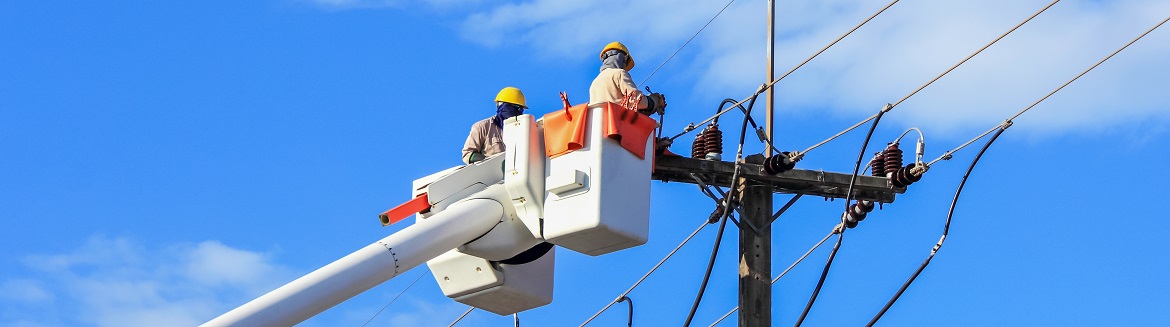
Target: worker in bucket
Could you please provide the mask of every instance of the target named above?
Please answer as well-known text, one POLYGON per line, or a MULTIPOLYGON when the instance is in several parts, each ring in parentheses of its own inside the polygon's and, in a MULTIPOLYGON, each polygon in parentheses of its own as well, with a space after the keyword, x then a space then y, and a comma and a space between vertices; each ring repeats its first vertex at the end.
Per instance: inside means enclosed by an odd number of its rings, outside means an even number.
POLYGON ((496 114, 489 118, 477 122, 473 124, 462 151, 462 161, 467 164, 479 161, 496 154, 504 152, 505 148, 502 137, 502 131, 503 121, 509 118, 521 115, 526 108, 525 97, 519 88, 509 86, 502 89, 495 98, 496 114))
POLYGON ((659 93, 653 93, 646 95, 638 89, 628 71, 633 68, 635 63, 626 46, 619 42, 611 42, 602 49, 600 56, 602 62, 599 75, 593 80, 589 91, 590 97, 589 104, 595 104, 608 102, 621 103, 630 109, 635 110, 648 116, 654 113, 662 114, 666 105, 665 97, 659 93))

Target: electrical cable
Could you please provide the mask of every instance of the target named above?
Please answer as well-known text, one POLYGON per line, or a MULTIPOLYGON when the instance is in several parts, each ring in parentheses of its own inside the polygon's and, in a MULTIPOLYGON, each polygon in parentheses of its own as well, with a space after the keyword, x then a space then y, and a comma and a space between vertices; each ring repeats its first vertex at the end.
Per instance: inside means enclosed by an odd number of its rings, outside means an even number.
POLYGON ((737 102, 730 108, 724 110, 711 117, 704 120, 696 125, 692 124, 688 126, 680 133, 668 139, 672 141, 694 130, 697 126, 701 126, 728 112, 732 109, 754 98, 768 89, 815 58, 828 49, 873 19, 898 2, 900 0, 894 0, 878 11, 824 47, 802 62, 778 78, 765 84, 752 95, 737 102))
POLYGON ((959 197, 967 181, 975 166, 988 149, 1006 129, 1012 126, 1014 120, 1024 113, 1100 65, 1170 20, 1170 16, 1163 20, 1134 39, 1054 90, 1017 113, 992 129, 950 151, 946 151, 944 155, 930 162, 930 165, 940 160, 949 160, 951 155, 977 140, 993 132, 996 132, 984 145, 976 155, 963 176, 950 205, 942 234, 939 240, 933 247, 929 255, 879 312, 872 318, 866 326, 871 327, 884 315, 924 270, 944 243, 948 234, 954 211, 959 197))
MULTIPOLYGON (((800 263, 825 242, 833 235, 837 233, 835 227, 834 229, 795 261, 782 272, 772 279, 770 284, 774 285, 778 280, 784 276, 796 266, 800 263)), ((713 327, 737 311, 740 307, 736 306, 730 311, 711 324, 709 327, 713 327)))
POLYGON ((695 299, 686 319, 683 326, 689 326, 693 318, 702 299, 712 271, 713 266, 718 254, 722 237, 728 218, 726 212, 720 220, 720 223, 705 272, 704 273, 701 284, 695 299))
POLYGON ((661 68, 683 49, 707 27, 723 12, 736 0, 731 0, 718 12, 701 28, 693 35, 681 46, 673 53, 661 64, 652 71, 642 82, 636 85, 643 85, 647 81, 661 68))
POLYGON ((634 307, 632 299, 627 296, 623 296, 618 302, 623 302, 623 301, 627 302, 629 310, 628 309, 628 314, 627 327, 632 327, 632 321, 634 314, 634 307))
POLYGON ((942 246, 948 234, 954 211, 958 200, 968 178, 975 166, 986 151, 992 144, 1006 129, 1006 127, 998 130, 988 141, 982 148, 972 161, 969 167, 963 176, 953 198, 945 221, 943 233, 939 240, 933 247, 929 255, 906 282, 900 288, 896 293, 874 317, 869 322, 865 327, 872 327, 890 308, 895 303, 911 284, 921 273, 931 261, 934 256, 942 246))
MULTIPOLYGON (((694 173, 689 173, 696 182, 699 187, 700 187, 700 191, 715 201, 717 205, 722 205, 723 200, 720 198, 729 196, 717 187, 713 187, 715 191, 718 192, 719 196, 715 196, 710 189, 711 186, 707 184, 700 178, 694 173)), ((740 207, 737 206, 733 209, 738 212, 742 217, 743 213, 740 207)))
MULTIPOLYGON (((835 228, 838 233, 838 238, 832 250, 811 296, 806 306, 794 326, 799 327, 807 316, 818 295, 823 285, 829 270, 842 243, 845 230, 847 215, 842 215, 840 224, 835 228)), ((875 129, 884 113, 888 111, 889 105, 877 114, 866 136, 858 156, 845 197, 845 211, 848 211, 853 194, 853 192, 863 159, 869 142, 875 129)))
POLYGON ((954 153, 958 151, 998 129, 1004 128, 1004 125, 1010 125, 1013 120, 1043 101, 1086 74, 1125 49, 1170 20, 1170 17, 1167 18, 1157 24, 1098 62, 1082 72, 1062 85, 1009 118, 1002 123, 994 127, 954 149, 949 151, 944 152, 944 154, 928 163, 927 166, 932 165, 941 160, 949 160, 954 153))
POLYGON ((718 230, 709 261, 704 274, 703 279, 693 304, 684 323, 684 327, 689 326, 703 297, 715 260, 718 254, 722 236, 734 197, 737 189, 736 185, 739 180, 739 175, 742 169, 743 153, 743 146, 745 142, 747 125, 751 117, 751 113, 759 93, 751 98, 751 100, 745 112, 745 117, 741 125, 741 131, 735 161, 735 168, 732 175, 731 186, 723 206, 723 212, 720 219, 720 226, 718 230))
POLYGON ((363 327, 370 323, 371 321, 388 307, 394 302, 417 282, 425 275, 427 274, 427 271, 422 271, 415 279, 396 295, 385 305, 380 309, 364 323, 361 326, 363 327))
MULTIPOLYGON (((897 106, 944 76, 994 44, 1051 7, 1061 0, 1055 0, 995 39, 981 48, 920 87, 893 104, 887 106, 887 111, 897 106)), ((823 141, 812 146, 803 151, 793 153, 793 157, 798 159, 806 153, 823 145, 875 118, 876 115, 868 118, 823 141)))
POLYGON ((685 239, 683 239, 679 246, 675 246, 673 250, 666 254, 666 257, 661 260, 649 271, 642 275, 642 278, 638 279, 638 281, 634 281, 634 285, 629 286, 629 288, 615 299, 592 316, 584 322, 581 322, 581 326, 589 325, 589 322, 592 321, 611 307, 619 302, 622 298, 626 298, 626 295, 629 295, 629 292, 634 292, 634 288, 638 288, 646 278, 649 278, 654 271, 658 271, 658 268, 665 264, 667 259, 674 256, 674 253, 677 253, 683 245, 687 245, 688 241, 693 238, 709 224, 704 220, 703 224, 699 226, 694 232, 690 232, 690 236, 685 239))
POLYGON ((448 327, 452 327, 459 322, 476 308, 474 307, 470 307, 470 308, 458 317, 458 318, 448 325, 448 327))

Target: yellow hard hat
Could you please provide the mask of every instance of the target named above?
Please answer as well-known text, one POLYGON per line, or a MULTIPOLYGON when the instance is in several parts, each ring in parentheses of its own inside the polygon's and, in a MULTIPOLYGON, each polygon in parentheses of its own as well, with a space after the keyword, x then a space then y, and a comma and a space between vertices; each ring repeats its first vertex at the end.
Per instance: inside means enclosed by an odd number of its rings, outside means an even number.
POLYGON ((601 59, 604 59, 604 55, 606 51, 613 50, 619 50, 627 54, 628 61, 625 70, 631 70, 635 64, 634 59, 625 45, 620 42, 615 41, 608 44, 604 47, 600 54, 601 59))
POLYGON ((523 94, 519 88, 509 86, 502 89, 497 95, 495 99, 496 102, 504 102, 514 104, 523 107, 527 108, 525 98, 523 94))

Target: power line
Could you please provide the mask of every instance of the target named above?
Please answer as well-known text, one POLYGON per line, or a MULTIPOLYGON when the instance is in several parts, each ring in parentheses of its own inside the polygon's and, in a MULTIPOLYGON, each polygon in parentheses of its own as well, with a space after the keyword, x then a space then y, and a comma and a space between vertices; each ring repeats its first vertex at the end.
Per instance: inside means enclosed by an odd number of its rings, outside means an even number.
MULTIPOLYGON (((822 245, 833 235, 837 233, 837 228, 834 228, 833 231, 828 234, 782 272, 772 279, 771 284, 775 284, 778 280, 784 276, 814 251, 822 245)), ((710 327, 713 327, 737 311, 740 307, 736 306, 730 311, 711 324, 710 327)))
MULTIPOLYGON (((888 105, 886 111, 892 109, 908 99, 966 62, 1000 40, 1016 30, 1054 5, 1061 0, 1055 0, 1046 6, 998 37, 931 80, 905 96, 894 104, 888 105)), ((795 152, 791 155, 796 160, 808 152, 821 146, 875 118, 876 115, 868 118, 823 141, 808 148, 803 151, 795 152)))
MULTIPOLYGON (((840 247, 843 241, 843 236, 846 229, 846 221, 847 215, 843 214, 840 223, 836 229, 838 233, 838 238, 832 250, 811 296, 806 306, 797 321, 795 326, 799 327, 803 322, 818 296, 831 266, 840 247)), ((844 203, 846 212, 848 211, 853 192, 861 165, 865 155, 867 147, 873 133, 885 112, 889 110, 889 105, 877 114, 866 136, 860 151, 859 152, 846 194, 844 203)))
POLYGON ((469 309, 462 314, 447 327, 452 327, 459 322, 476 308, 474 307, 470 307, 469 309))
POLYGON ((1014 120, 1024 113, 1081 77, 1125 49, 1165 23, 1170 20, 1170 16, 1163 20, 1134 39, 1076 76, 1043 97, 1004 121, 1003 123, 950 151, 945 152, 939 159, 935 159, 931 164, 945 158, 949 159, 953 153, 994 131, 996 132, 984 145, 976 155, 961 179, 949 208, 942 235, 939 240, 933 247, 929 255, 879 312, 872 318, 866 326, 871 327, 885 314, 924 270, 931 261, 933 257, 942 247, 948 235, 955 208, 959 197, 972 171, 983 155, 1004 131, 1012 125, 1014 120))
POLYGON ((660 69, 684 48, 695 38, 708 26, 723 12, 736 0, 731 0, 718 12, 702 27, 681 46, 673 53, 663 62, 657 67, 640 83, 637 85, 643 85, 647 81, 660 69))
POLYGON ((382 312, 394 302, 417 282, 428 272, 424 270, 423 272, 419 274, 416 278, 395 296, 385 305, 372 316, 366 322, 362 324, 362 327, 366 326, 368 324, 377 316, 382 312))
POLYGON ((932 249, 929 255, 911 276, 885 305, 869 322, 866 326, 871 327, 880 319, 905 291, 913 281, 917 278, 930 262, 933 257, 942 246, 949 232, 949 228, 958 199, 970 174, 982 156, 991 145, 1006 129, 1000 128, 988 141, 972 161, 966 172, 963 176, 952 200, 947 216, 943 233, 939 240, 932 249))
POLYGON ((780 77, 768 83, 764 84, 752 95, 744 99, 737 102, 730 107, 704 120, 697 124, 693 124, 684 129, 684 131, 671 137, 670 140, 673 140, 694 130, 696 126, 701 126, 713 120, 739 106, 762 93, 816 57, 879 15, 900 0, 895 0, 890 3, 854 27, 850 30, 833 41, 796 66, 780 77))
POLYGON ((635 289, 670 258, 676 253, 696 235, 709 224, 705 220, 702 225, 694 231, 646 273, 630 287, 613 301, 612 301, 585 321, 579 326, 585 326, 613 305, 619 302, 635 289))
POLYGON ((717 231, 716 238, 714 242, 709 260, 699 289, 693 304, 684 323, 684 327, 689 326, 705 293, 705 289, 708 283, 711 272, 719 251, 723 232, 724 232, 728 219, 726 207, 724 209, 724 213, 720 220, 720 225, 717 231))
POLYGON ((941 160, 949 160, 953 154, 979 139, 998 129, 1006 128, 1005 124, 1010 126, 1013 120, 1048 98, 1070 84, 1086 74, 1139 40, 1164 24, 1170 20, 1169 16, 1166 19, 1160 22, 1123 46, 1085 70, 1059 87, 1007 119, 1002 123, 994 127, 952 150, 944 152, 944 154, 928 163, 927 166, 932 165, 941 160))

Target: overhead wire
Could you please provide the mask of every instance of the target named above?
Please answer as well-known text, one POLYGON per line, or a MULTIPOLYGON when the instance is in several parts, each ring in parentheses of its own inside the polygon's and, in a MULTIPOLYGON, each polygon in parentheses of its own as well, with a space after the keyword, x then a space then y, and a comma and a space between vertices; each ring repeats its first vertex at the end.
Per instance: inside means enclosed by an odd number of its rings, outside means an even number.
POLYGON ((453 327, 475 309, 475 307, 470 307, 470 308, 460 315, 458 318, 448 325, 448 327, 453 327))
POLYGON ((731 0, 719 11, 703 26, 693 35, 681 46, 664 61, 657 67, 645 78, 639 83, 636 85, 642 85, 650 79, 660 69, 674 57, 694 39, 719 16, 736 0, 731 0))
POLYGON ((941 156, 929 162, 927 165, 932 165, 941 160, 949 160, 954 153, 958 151, 998 129, 1002 128, 1004 124, 1008 124, 1016 118, 1023 114, 1051 96, 1097 67, 1138 41, 1170 20, 1170 17, 1167 18, 1157 24, 1115 51, 1082 72, 1062 85, 1023 109, 1007 119, 1002 123, 994 127, 954 149, 949 151, 944 152, 941 156))
MULTIPOLYGON (((620 303, 623 298, 627 298, 630 293, 645 280, 672 256, 678 251, 696 235, 703 229, 712 222, 707 221, 703 223, 666 256, 661 260, 628 289, 592 316, 579 326, 584 326, 596 318, 602 313, 607 310, 613 305, 620 303)), ((718 203, 723 202, 709 189, 709 185, 703 181, 700 177, 691 172, 691 177, 695 180, 701 191, 710 198, 718 203)), ((727 194, 723 194, 723 192, 716 187, 715 190, 719 192, 725 199, 731 197, 727 194)), ((737 207, 734 209, 738 212, 739 208, 737 207)), ((725 205, 723 208, 727 208, 725 205)))
POLYGON ((425 275, 428 273, 424 270, 423 272, 418 275, 415 279, 396 295, 385 305, 380 309, 364 323, 361 326, 363 327, 367 325, 382 312, 393 303, 402 295, 408 290, 425 275))
MULTIPOLYGON (((782 272, 772 279, 770 284, 774 285, 778 280, 784 276, 813 252, 827 241, 832 235, 836 234, 837 227, 834 227, 834 229, 806 252, 789 266, 782 272)), ((736 306, 730 311, 712 323, 709 327, 713 327, 737 311, 740 307, 736 306)))
POLYGON ((691 321, 692 321, 705 292, 706 287, 708 283, 712 269, 720 248, 722 236, 728 220, 725 207, 725 214, 721 217, 719 226, 706 269, 703 276, 701 284, 695 299, 686 319, 683 326, 690 326, 691 321))
POLYGON ((885 314, 907 289, 910 285, 922 272, 931 261, 934 256, 942 246, 949 232, 949 229, 957 202, 962 191, 969 176, 982 156, 991 145, 1007 128, 1000 128, 984 145, 980 151, 972 161, 969 167, 963 176, 952 200, 947 216, 942 236, 932 249, 929 255, 889 301, 885 305, 869 322, 866 326, 871 327, 885 314))
MULTIPOLYGON (((911 92, 895 103, 887 105, 887 111, 892 109, 905 101, 969 60, 1019 28, 1060 1, 1061 0, 1055 0, 995 39, 934 78, 911 92)), ((794 152, 791 157, 798 159, 805 154, 843 135, 869 121, 874 119, 876 116, 871 116, 833 136, 802 151, 794 152)))
MULTIPOLYGON (((816 286, 806 305, 794 326, 799 327, 806 318, 817 298, 837 253, 843 241, 843 236, 846 229, 846 220, 847 216, 843 214, 840 223, 835 229, 837 233, 838 237, 823 269, 816 286)), ((864 156, 872 135, 884 113, 888 111, 889 105, 877 114, 866 136, 858 156, 845 196, 845 211, 848 211, 856 182, 864 156)))
POLYGON ((659 268, 670 258, 675 254, 696 235, 710 223, 705 222, 695 230, 645 274, 624 292, 581 324, 580 326, 585 326, 616 303, 619 303, 621 299, 626 297, 653 273, 659 268))
POLYGON ((741 125, 741 131, 739 139, 733 172, 731 180, 731 186, 725 199, 723 206, 723 212, 720 218, 720 225, 702 281, 694 302, 688 314, 683 326, 685 327, 689 326, 705 293, 705 289, 708 283, 713 266, 718 254, 724 229, 728 219, 728 215, 731 211, 732 202, 735 197, 735 192, 739 189, 735 186, 739 182, 739 175, 742 170, 743 156, 743 149, 746 137, 747 126, 758 95, 753 96, 750 101, 745 112, 745 117, 741 125))
POLYGON ((632 321, 634 314, 634 309, 633 300, 627 296, 622 297, 618 302, 626 302, 628 305, 628 312, 627 327, 632 327, 632 321))
POLYGON ((1015 124, 1013 120, 1064 88, 1147 35, 1169 21, 1170 16, 1163 20, 1126 44, 1060 86, 1007 119, 1002 123, 951 151, 947 151, 939 159, 935 159, 931 164, 944 158, 949 159, 952 154, 992 132, 996 133, 983 145, 972 161, 962 178, 949 207, 942 234, 938 241, 932 248, 928 256, 895 294, 869 322, 866 326, 871 327, 885 314, 924 270, 943 245, 947 237, 959 196, 964 188, 965 184, 976 165, 987 150, 998 138, 1008 128, 1015 124))
POLYGON ((669 138, 671 141, 694 130, 697 126, 701 126, 713 120, 739 106, 762 93, 797 70, 846 37, 897 3, 900 0, 894 0, 878 11, 830 43, 778 78, 763 85, 752 95, 737 102, 730 107, 721 111, 697 124, 692 124, 687 126, 684 131, 669 138))

